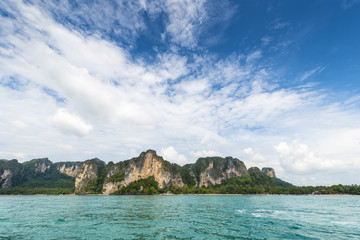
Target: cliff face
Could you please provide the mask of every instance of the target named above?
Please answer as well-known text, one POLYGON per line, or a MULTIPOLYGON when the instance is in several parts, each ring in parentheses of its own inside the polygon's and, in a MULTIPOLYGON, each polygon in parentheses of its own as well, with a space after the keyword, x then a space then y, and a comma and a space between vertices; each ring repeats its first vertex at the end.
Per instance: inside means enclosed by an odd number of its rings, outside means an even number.
POLYGON ((199 158, 195 164, 189 164, 184 166, 185 171, 190 172, 187 174, 186 172, 184 177, 187 179, 187 183, 191 185, 191 182, 200 187, 204 186, 206 187, 214 185, 219 184, 224 180, 234 177, 248 176, 248 173, 244 163, 236 158, 228 157, 224 158, 218 157, 199 158), (193 178, 193 180, 190 179, 193 178))
POLYGON ((3 173, 0 178, 1 178, 1 185, 3 188, 7 188, 12 186, 12 181, 13 173, 11 169, 5 169, 3 173))
POLYGON ((54 164, 56 168, 59 172, 75 178, 77 178, 76 177, 80 171, 83 164, 83 162, 57 162, 59 163, 54 163, 54 164))
POLYGON ((148 150, 148 151, 141 153, 139 157, 131 159, 127 161, 121 162, 117 165, 115 165, 110 168, 106 177, 105 183, 103 186, 103 192, 107 194, 111 193, 129 184, 134 181, 147 178, 153 176, 158 183, 160 188, 164 188, 168 186, 173 185, 182 187, 184 184, 181 178, 180 172, 175 172, 173 168, 177 167, 163 160, 162 157, 157 156, 156 152, 152 150, 148 150))
POLYGON ((102 175, 104 171, 105 166, 104 162, 98 159, 93 159, 85 161, 77 170, 69 173, 74 174, 76 171, 75 184, 75 192, 78 193, 85 193, 98 192, 99 184, 99 182, 101 182, 102 175))
POLYGON ((262 168, 262 172, 266 174, 267 175, 272 178, 276 178, 275 171, 273 168, 265 167, 267 168, 262 168))
POLYGON ((0 187, 5 188, 15 186, 20 183, 24 175, 24 169, 22 165, 16 160, 9 160, 11 161, 5 160, 0 160, 0 187))
POLYGON ((107 164, 99 159, 93 159, 82 162, 64 162, 52 163, 48 158, 35 159, 21 164, 14 160, 0 160, 0 187, 4 188, 16 186, 22 187, 35 188, 43 187, 50 188, 75 188, 75 193, 81 194, 86 193, 99 193, 110 194, 136 181, 153 177, 161 190, 170 186, 183 187, 185 184, 189 186, 207 187, 219 184, 226 180, 236 177, 249 177, 257 184, 273 183, 279 186, 289 186, 290 184, 276 178, 274 169, 270 168, 264 168, 261 170, 257 168, 251 168, 247 170, 245 164, 238 159, 230 157, 223 158, 219 157, 214 157, 200 158, 193 164, 188 164, 182 167, 176 164, 172 164, 156 154, 152 149, 141 153, 138 157, 128 160, 119 162, 115 164, 111 162, 107 164))
POLYGON ((37 162, 35 162, 35 166, 34 171, 37 172, 42 172, 42 173, 44 172, 51 167, 52 163, 51 161, 46 158, 42 159, 37 159, 36 158, 37 162))

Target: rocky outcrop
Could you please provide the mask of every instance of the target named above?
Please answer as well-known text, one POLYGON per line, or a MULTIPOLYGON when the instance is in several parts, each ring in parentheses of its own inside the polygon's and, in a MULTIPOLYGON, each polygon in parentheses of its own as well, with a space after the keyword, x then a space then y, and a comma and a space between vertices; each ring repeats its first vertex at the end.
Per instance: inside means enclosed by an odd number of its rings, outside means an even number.
POLYGON ((8 169, 7 170, 6 168, 1 176, 1 187, 3 188, 7 188, 12 186, 12 180, 13 174, 12 170, 8 169))
POLYGON ((103 194, 104 194, 108 195, 115 192, 116 191, 117 191, 123 187, 123 186, 121 182, 105 182, 103 186, 103 194))
POLYGON ((272 178, 276 178, 275 171, 273 168, 267 167, 266 168, 262 168, 262 172, 266 174, 267 175, 272 178))
POLYGON ((222 183, 222 181, 231 178, 235 177, 248 176, 248 173, 244 163, 236 158, 228 157, 224 158, 218 157, 199 158, 195 164, 189 164, 183 167, 190 173, 187 176, 188 179, 187 183, 191 185, 191 177, 193 177, 196 185, 200 187, 206 187, 222 183))
POLYGON ((43 173, 52 167, 53 163, 47 158, 37 158, 39 159, 34 159, 30 161, 26 162, 23 163, 23 164, 25 168, 30 170, 31 171, 39 172, 43 173))
POLYGON ((95 159, 88 160, 84 162, 80 168, 78 169, 75 180, 75 192, 80 194, 85 193, 90 193, 95 191, 96 192, 98 187, 99 181, 105 167, 105 163, 99 159, 95 158, 95 159))
POLYGON ((52 163, 51 161, 46 158, 42 159, 38 159, 39 161, 35 163, 35 172, 44 172, 51 167, 52 163))
POLYGON ((164 161, 162 157, 157 156, 156 152, 152 150, 147 151, 142 153, 138 157, 120 163, 110 168, 103 186, 103 192, 107 194, 111 193, 125 186, 134 181, 141 179, 145 179, 153 175, 158 184, 160 189, 173 185, 182 187, 184 184, 181 177, 180 171, 176 172, 174 168, 180 167, 180 166, 172 164, 166 161, 164 161))
POLYGON ((24 175, 24 168, 16 159, 8 161, 9 160, 0 160, 0 186, 1 188, 5 188, 12 187, 18 185, 21 181, 24 175))
POLYGON ((59 172, 75 178, 79 173, 83 164, 83 162, 57 162, 59 163, 54 163, 54 164, 56 168, 59 172))

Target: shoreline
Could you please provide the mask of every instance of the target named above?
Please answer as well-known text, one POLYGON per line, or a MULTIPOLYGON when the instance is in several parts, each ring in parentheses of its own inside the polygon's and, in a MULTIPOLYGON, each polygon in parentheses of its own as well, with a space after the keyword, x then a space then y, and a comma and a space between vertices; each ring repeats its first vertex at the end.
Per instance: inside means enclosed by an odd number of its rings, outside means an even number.
POLYGON ((155 194, 151 195, 139 194, 126 194, 122 195, 100 194, 0 194, 0 198, 2 196, 360 196, 360 195, 352 194, 217 194, 213 193, 207 194, 174 194, 164 193, 162 194, 155 194))

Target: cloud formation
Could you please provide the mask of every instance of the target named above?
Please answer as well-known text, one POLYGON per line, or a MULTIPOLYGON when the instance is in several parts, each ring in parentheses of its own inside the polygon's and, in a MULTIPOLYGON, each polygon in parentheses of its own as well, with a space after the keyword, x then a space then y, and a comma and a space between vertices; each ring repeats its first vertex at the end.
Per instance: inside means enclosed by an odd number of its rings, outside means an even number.
POLYGON ((324 159, 319 156, 316 153, 312 152, 306 144, 302 144, 294 141, 290 144, 283 142, 275 147, 280 156, 280 162, 284 169, 290 173, 301 174, 306 174, 312 172, 328 170, 340 170, 349 166, 344 166, 344 162, 334 160, 324 159))
POLYGON ((173 163, 176 163, 180 165, 184 165, 188 161, 186 157, 182 154, 180 154, 174 149, 175 148, 171 146, 166 148, 161 149, 161 152, 160 152, 164 159, 168 160, 173 163))
POLYGON ((89 134, 89 132, 94 128, 89 124, 85 123, 79 116, 73 115, 69 113, 64 109, 58 109, 54 116, 51 119, 53 125, 61 131, 65 133, 66 134, 70 133, 79 136, 83 136, 89 134))
MULTIPOLYGON (((182 165, 206 156, 232 156, 240 158, 246 163, 274 167, 281 178, 296 183, 310 183, 304 178, 319 171, 335 173, 360 168, 359 125, 354 119, 360 118, 357 101, 358 95, 341 102, 331 102, 322 89, 316 89, 311 85, 282 85, 279 72, 263 62, 266 57, 264 50, 257 48, 220 57, 198 47, 199 40, 210 15, 206 1, 117 1, 100 4, 94 2, 86 4, 82 2, 76 7, 69 1, 56 4, 39 1, 28 2, 0 2, 0 8, 8 13, 0 15, 0 129, 3 137, 0 143, 6 150, 1 153, 3 158, 19 157, 21 161, 46 155, 53 160, 83 160, 97 156, 106 161, 118 161, 127 159, 149 148, 158 150, 165 159, 182 165), (133 53, 137 40, 149 29, 149 23, 160 21, 162 38, 158 41, 168 45, 167 50, 157 51, 150 59, 133 53)), ((322 72, 325 68, 317 67, 300 76, 302 81, 322 72)), ((269 36, 259 41, 269 46, 276 40, 269 36)), ((277 29, 287 28, 288 24, 278 23, 277 29)))

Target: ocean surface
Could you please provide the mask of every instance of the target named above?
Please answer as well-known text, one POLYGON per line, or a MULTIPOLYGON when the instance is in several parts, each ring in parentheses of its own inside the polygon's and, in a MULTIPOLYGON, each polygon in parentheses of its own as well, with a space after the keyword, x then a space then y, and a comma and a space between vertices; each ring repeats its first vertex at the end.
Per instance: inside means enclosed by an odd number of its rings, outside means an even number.
POLYGON ((0 196, 0 239, 360 239, 360 196, 274 196, 220 195, 180 195, 178 196, 0 196))

